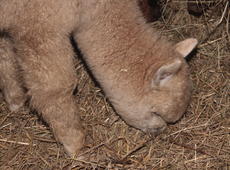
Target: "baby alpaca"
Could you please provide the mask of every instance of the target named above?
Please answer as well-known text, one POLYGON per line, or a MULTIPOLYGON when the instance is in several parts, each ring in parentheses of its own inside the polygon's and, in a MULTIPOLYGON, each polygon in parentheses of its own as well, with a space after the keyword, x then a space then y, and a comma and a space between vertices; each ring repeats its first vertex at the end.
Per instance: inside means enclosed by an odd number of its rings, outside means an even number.
POLYGON ((184 59, 198 43, 196 39, 188 39, 174 45, 160 38, 157 32, 148 25, 141 12, 136 1, 124 0, 103 0, 99 1, 71 0, 35 0, 31 1, 23 0, 14 0, 8 1, 0 0, 0 87, 10 110, 17 110, 25 101, 25 95, 19 82, 19 76, 23 81, 23 85, 27 90, 26 95, 30 97, 30 105, 40 113, 51 128, 57 140, 62 143, 68 154, 73 155, 77 153, 84 143, 84 133, 81 127, 77 108, 72 95, 76 80, 73 59, 74 53, 69 38, 72 34, 80 49, 86 62, 117 112, 123 119, 128 124, 143 131, 154 135, 163 131, 168 123, 175 122, 182 116, 189 102, 191 94, 191 84, 188 67, 184 59))

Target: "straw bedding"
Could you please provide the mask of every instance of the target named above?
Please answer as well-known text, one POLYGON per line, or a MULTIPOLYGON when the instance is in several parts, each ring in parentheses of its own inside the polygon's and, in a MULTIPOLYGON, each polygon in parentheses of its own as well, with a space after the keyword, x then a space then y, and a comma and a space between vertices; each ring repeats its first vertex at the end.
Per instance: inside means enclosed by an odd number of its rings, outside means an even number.
POLYGON ((187 10, 186 0, 162 1, 162 14, 161 18, 151 24, 155 28, 161 31, 159 33, 175 42, 191 37, 197 38, 200 42, 197 49, 191 56, 189 62, 194 88, 192 99, 189 107, 186 113, 180 121, 175 124, 169 126, 167 130, 162 134, 153 139, 146 135, 140 131, 128 126, 115 114, 101 90, 88 74, 83 63, 80 59, 76 59, 76 70, 78 77, 78 85, 76 95, 83 124, 87 132, 87 141, 85 146, 79 157, 75 158, 70 158, 65 154, 63 148, 55 140, 51 132, 34 111, 30 111, 26 108, 16 113, 8 110, 3 100, 0 103, 0 169, 12 170, 29 169, 33 170, 46 169, 161 169, 230 169, 230 99, 229 95, 230 89, 230 33, 229 23, 230 19, 229 4, 228 0, 216 0, 199 18, 189 14, 187 10))

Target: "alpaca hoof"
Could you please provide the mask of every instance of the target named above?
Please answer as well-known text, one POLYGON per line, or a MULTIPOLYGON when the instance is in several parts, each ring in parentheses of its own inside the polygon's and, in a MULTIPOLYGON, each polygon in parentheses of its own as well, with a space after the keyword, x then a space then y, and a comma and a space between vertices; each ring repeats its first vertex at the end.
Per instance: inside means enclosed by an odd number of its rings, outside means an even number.
POLYGON ((10 103, 9 108, 11 112, 17 112, 22 106, 23 108, 24 103, 22 102, 18 104, 11 104, 10 103))
POLYGON ((9 102, 7 102, 9 110, 12 112, 16 112, 21 108, 24 106, 25 101, 25 97, 23 96, 19 96, 21 97, 18 97, 9 102))
POLYGON ((65 152, 71 157, 74 157, 78 155, 80 151, 83 146, 85 140, 85 136, 83 132, 79 131, 77 136, 71 136, 65 139, 66 140, 62 142, 65 152))

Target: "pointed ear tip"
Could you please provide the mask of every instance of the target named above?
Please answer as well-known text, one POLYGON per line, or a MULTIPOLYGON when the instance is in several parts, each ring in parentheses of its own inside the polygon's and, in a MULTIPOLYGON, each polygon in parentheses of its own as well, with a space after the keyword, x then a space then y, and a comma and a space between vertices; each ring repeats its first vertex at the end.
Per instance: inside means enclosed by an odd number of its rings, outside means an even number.
POLYGON ((197 45, 198 44, 198 40, 195 38, 190 38, 188 39, 192 44, 197 45))
POLYGON ((174 63, 179 65, 183 63, 182 62, 180 59, 177 59, 177 61, 176 59, 174 63))

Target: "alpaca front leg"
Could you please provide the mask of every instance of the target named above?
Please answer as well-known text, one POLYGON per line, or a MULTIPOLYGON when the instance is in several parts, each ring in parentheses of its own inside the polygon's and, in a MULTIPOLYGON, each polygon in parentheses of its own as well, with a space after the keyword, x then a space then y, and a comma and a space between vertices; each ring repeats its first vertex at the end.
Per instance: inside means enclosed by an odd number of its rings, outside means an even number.
POLYGON ((44 40, 45 44, 43 43, 41 46, 37 45, 31 48, 31 44, 37 44, 37 38, 35 37, 30 38, 30 41, 21 45, 21 60, 20 64, 24 71, 25 84, 28 89, 28 94, 31 98, 30 105, 39 112, 47 123, 48 123, 52 130, 56 139, 61 143, 68 154, 72 156, 78 153, 84 142, 84 134, 80 122, 78 110, 72 94, 75 86, 76 77, 73 60, 74 60, 72 47, 69 41, 68 37, 57 37, 54 38, 44 37, 50 40, 44 40), (30 46, 26 45, 30 42, 30 46))
MULTIPOLYGON (((62 73, 61 72, 60 68, 57 67, 55 72, 50 73, 44 72, 42 78, 43 76, 43 83, 46 76, 50 77, 46 75, 51 73, 53 78, 49 79, 46 79, 45 86, 42 84, 40 84, 36 81, 30 81, 33 82, 29 88, 29 92, 28 93, 31 98, 31 105, 40 113, 41 113, 44 120, 48 123, 52 130, 56 139, 62 144, 67 153, 71 156, 75 155, 81 148, 84 142, 84 135, 82 127, 81 127, 79 115, 76 103, 74 102, 74 98, 72 94, 74 88, 74 84, 75 84, 73 79, 68 79, 69 76, 62 73), (42 88, 36 88, 38 87, 44 87, 42 88)), ((35 77, 31 75, 31 80, 35 77)), ((34 69, 32 73, 36 72, 34 69)), ((65 63, 62 64, 65 65, 65 63)))
POLYGON ((70 156, 74 156, 81 149, 84 142, 84 135, 83 130, 81 126, 79 116, 77 112, 77 108, 73 98, 70 93, 63 94, 62 91, 55 91, 53 95, 53 92, 49 94, 49 92, 43 95, 39 95, 33 94, 38 97, 34 97, 33 104, 36 106, 43 104, 43 106, 38 109, 42 114, 44 120, 48 123, 52 130, 56 139, 62 144, 63 144, 65 150, 70 156), (46 101, 46 104, 44 104, 44 101, 46 101))
POLYGON ((20 83, 19 82, 20 77, 21 77, 20 73, 16 59, 16 54, 13 49, 13 43, 10 39, 9 37, 5 36, 4 37, 0 37, 0 87, 2 91, 0 91, 0 100, 5 99, 9 109, 12 111, 16 111, 21 107, 23 106, 26 98, 20 83))

